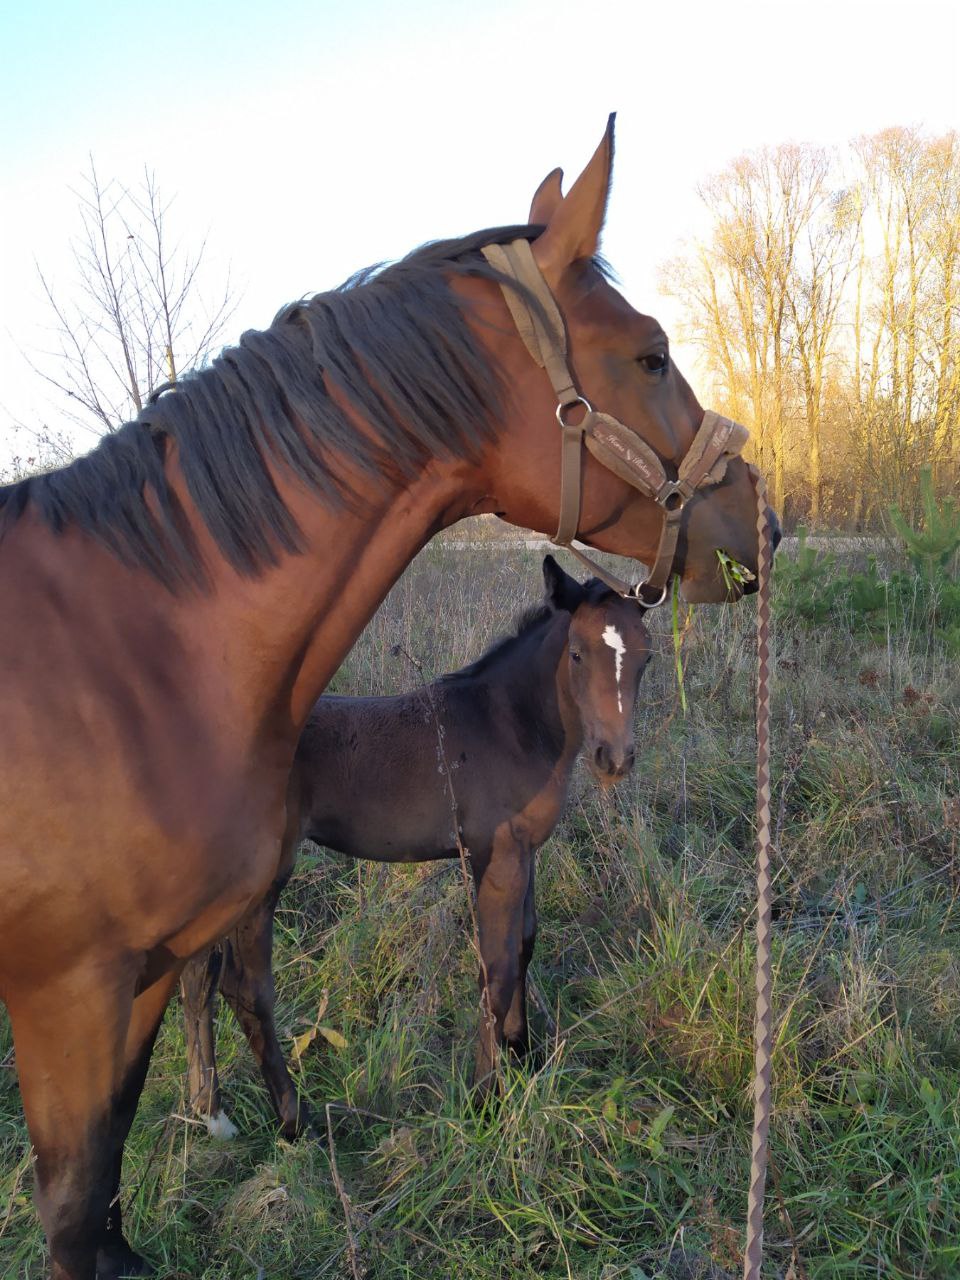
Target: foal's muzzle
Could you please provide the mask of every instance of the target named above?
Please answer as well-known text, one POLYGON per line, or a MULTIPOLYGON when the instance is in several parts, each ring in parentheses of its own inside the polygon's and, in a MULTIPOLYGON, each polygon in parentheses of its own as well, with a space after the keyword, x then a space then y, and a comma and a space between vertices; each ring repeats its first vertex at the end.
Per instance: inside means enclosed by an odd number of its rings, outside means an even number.
POLYGON ((630 772, 634 764, 636 755, 635 748, 632 744, 624 748, 615 748, 607 743, 600 743, 592 753, 592 767, 597 776, 604 780, 614 781, 622 779, 630 772))

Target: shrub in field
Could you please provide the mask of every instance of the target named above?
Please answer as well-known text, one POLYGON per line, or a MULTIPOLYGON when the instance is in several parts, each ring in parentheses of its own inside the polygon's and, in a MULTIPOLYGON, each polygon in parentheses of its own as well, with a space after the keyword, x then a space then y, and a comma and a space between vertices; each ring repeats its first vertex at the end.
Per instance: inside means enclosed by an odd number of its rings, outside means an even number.
POLYGON ((953 495, 944 497, 938 507, 930 469, 924 469, 921 479, 920 497, 924 515, 922 529, 912 529, 899 509, 893 506, 890 511, 891 521, 903 541, 909 558, 917 574, 922 577, 931 578, 939 571, 946 571, 960 548, 960 510, 953 495))
POLYGON ((796 556, 792 560, 782 555, 775 561, 774 580, 776 586, 775 603, 781 613, 811 622, 821 622, 830 617, 838 592, 838 579, 830 576, 835 570, 835 557, 830 553, 822 553, 807 545, 807 530, 801 526, 798 532, 799 544, 796 556))
POLYGON ((921 480, 922 519, 918 527, 912 527, 898 508, 890 508, 891 521, 902 542, 908 566, 883 577, 875 556, 870 557, 865 572, 840 569, 833 554, 820 552, 808 546, 806 529, 800 529, 796 558, 781 557, 776 564, 776 603, 782 615, 811 623, 820 623, 844 614, 855 628, 905 628, 922 632, 937 628, 943 635, 948 651, 960 654, 960 581, 957 576, 957 561, 960 550, 960 511, 952 495, 937 502, 929 470, 921 480))

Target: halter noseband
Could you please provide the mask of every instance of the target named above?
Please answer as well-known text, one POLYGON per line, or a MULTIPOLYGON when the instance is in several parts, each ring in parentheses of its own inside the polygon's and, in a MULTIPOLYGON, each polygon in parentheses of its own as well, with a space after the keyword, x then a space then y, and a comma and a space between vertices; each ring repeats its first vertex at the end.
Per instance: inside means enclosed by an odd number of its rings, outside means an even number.
POLYGON ((595 410, 577 389, 567 363, 567 342, 564 320, 525 238, 506 245, 487 245, 482 250, 485 259, 505 277, 500 286, 519 333, 535 362, 546 370, 558 400, 556 415, 562 432, 560 520, 553 542, 570 550, 613 590, 651 609, 664 601, 672 573, 684 505, 697 489, 718 483, 723 478, 728 457, 740 452, 747 438, 746 428, 708 409, 674 480, 669 478, 659 456, 630 428, 611 416, 595 410), (632 585, 609 573, 572 545, 578 529, 580 515, 582 443, 601 464, 663 508, 664 522, 654 566, 645 579, 632 585), (534 297, 540 308, 530 307, 526 296, 534 297), (581 409, 579 421, 569 421, 581 409))

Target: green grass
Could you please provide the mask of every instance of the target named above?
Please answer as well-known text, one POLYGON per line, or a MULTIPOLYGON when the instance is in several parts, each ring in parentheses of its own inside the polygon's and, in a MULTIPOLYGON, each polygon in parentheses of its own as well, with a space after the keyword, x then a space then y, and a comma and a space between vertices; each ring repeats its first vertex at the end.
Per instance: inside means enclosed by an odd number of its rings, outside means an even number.
MULTIPOLYGON (((281 1140, 240 1033, 226 1011, 218 1022, 222 1082, 240 1138, 220 1145, 186 1117, 183 1041, 176 1008, 168 1013, 129 1146, 122 1187, 131 1236, 164 1275, 202 1279, 335 1277, 593 1280, 717 1277, 739 1274, 749 1152, 752 1001, 752 607, 699 609, 682 642, 688 713, 678 707, 668 609, 650 617, 659 652, 642 685, 635 775, 606 798, 579 775, 567 817, 539 856, 534 1059, 521 1067, 505 1064, 502 1097, 478 1107, 467 1085, 478 1006, 468 911, 457 868, 352 866, 308 847, 278 913, 279 1020, 286 1043, 321 1019, 347 1039, 340 1050, 318 1036, 296 1068, 321 1133, 292 1145, 281 1140)), ((955 663, 922 633, 856 636, 839 623, 813 630, 780 622, 775 702, 776 1046, 766 1274, 772 1277, 954 1277, 960 1275, 960 687, 955 663)), ((439 547, 424 552, 372 622, 333 685, 338 692, 390 692, 416 682, 407 653, 430 675, 472 658, 539 590, 539 553, 500 549, 457 552, 439 547)), ((0 1052, 0 1275, 42 1276, 44 1243, 30 1199, 30 1162, 5 1022, 0 1052)))

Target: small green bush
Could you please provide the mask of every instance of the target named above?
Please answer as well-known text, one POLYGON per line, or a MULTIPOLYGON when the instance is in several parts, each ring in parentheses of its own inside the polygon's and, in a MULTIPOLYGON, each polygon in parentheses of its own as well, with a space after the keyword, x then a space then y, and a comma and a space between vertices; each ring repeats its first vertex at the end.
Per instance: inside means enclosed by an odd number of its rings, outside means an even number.
POLYGON ((922 522, 913 529, 896 506, 890 510, 891 523, 902 541, 906 566, 883 576, 875 556, 869 558, 866 572, 840 568, 833 553, 821 553, 807 545, 807 530, 800 528, 798 553, 794 558, 780 557, 775 568, 775 603, 780 616, 819 625, 833 618, 845 617, 854 629, 892 628, 923 632, 940 631, 950 652, 960 654, 960 582, 956 573, 960 546, 960 511, 952 495, 937 501, 929 471, 924 473, 921 484, 922 522))

